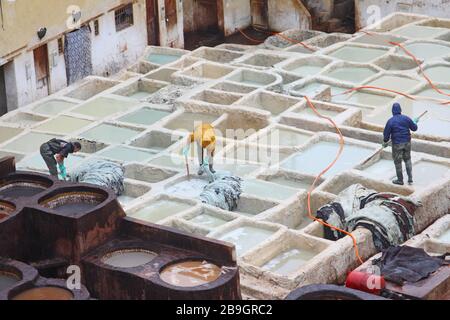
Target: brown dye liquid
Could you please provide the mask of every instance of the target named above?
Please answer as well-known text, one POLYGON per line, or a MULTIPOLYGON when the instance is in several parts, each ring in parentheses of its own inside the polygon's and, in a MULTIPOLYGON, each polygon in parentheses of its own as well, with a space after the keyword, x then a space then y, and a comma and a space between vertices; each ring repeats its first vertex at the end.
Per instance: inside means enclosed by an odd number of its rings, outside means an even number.
POLYGON ((44 191, 45 189, 40 187, 18 186, 13 186, 15 187, 10 187, 3 189, 5 190, 0 190, 0 196, 6 198, 28 197, 31 197, 36 195, 44 191))
POLYGON ((170 266, 166 268, 161 272, 160 276, 163 281, 172 285, 182 287, 193 287, 205 284, 212 282, 216 280, 220 277, 221 273, 221 268, 213 264, 203 261, 189 261, 185 262, 179 263, 170 266))
POLYGON ((54 287, 41 287, 39 288, 35 288, 27 290, 15 296, 14 296, 12 300, 72 300, 73 296, 72 292, 62 288, 54 287))
MULTIPOLYGON (((0 271, 0 291, 10 288, 20 281, 19 277, 13 274, 6 272, 4 272, 0 271)), ((0 218, 1 220, 1 216, 0 218)))
POLYGON ((54 208, 54 210, 60 213, 69 214, 73 214, 81 212, 86 212, 91 210, 96 207, 99 203, 90 203, 76 202, 74 203, 68 203, 54 208))

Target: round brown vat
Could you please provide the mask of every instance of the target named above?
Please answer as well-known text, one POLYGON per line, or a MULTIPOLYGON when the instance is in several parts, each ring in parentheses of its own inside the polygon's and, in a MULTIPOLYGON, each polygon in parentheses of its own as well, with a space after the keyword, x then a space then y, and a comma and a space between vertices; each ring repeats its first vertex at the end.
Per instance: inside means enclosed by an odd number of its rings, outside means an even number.
POLYGON ((15 205, 14 205, 11 203, 3 201, 0 200, 0 221, 10 216, 16 209, 15 205))
POLYGON ((57 192, 45 198, 40 200, 39 204, 44 207, 55 211, 62 214, 70 215, 81 214, 92 211, 95 208, 107 200, 108 194, 99 189, 88 189, 84 190, 72 190, 57 192))
POLYGON ((335 285, 308 285, 295 290, 290 293, 286 298, 286 300, 386 300, 385 298, 360 291, 348 288, 335 285))
POLYGON ((127 249, 125 250, 120 250, 109 253, 104 256, 101 260, 104 264, 117 268, 132 268, 142 266, 150 262, 155 259, 158 255, 155 253, 147 250, 141 249, 127 249))
POLYGON ((25 290, 19 293, 12 298, 12 300, 71 300, 75 297, 72 292, 66 289, 60 287, 50 286, 46 286, 42 287, 38 287, 25 290))
POLYGON ((37 195, 45 191, 53 185, 53 181, 40 176, 24 175, 14 175, 1 180, 0 181, 0 198, 13 199, 24 197, 32 197, 37 195))
POLYGON ((25 264, 18 261, 13 260, 4 258, 0 258, 0 300, 6 300, 10 292, 14 290, 19 290, 19 288, 23 286, 27 286, 34 282, 38 277, 38 273, 36 269, 30 266, 25 264))
POLYGON ((218 266, 210 262, 197 260, 178 262, 165 267, 160 273, 160 278, 165 282, 171 285, 181 287, 194 287, 210 283, 216 281, 220 277, 222 269, 218 266))
POLYGON ((10 289, 20 282, 22 280, 20 274, 9 271, 2 270, 0 266, 0 292, 6 290, 10 289))

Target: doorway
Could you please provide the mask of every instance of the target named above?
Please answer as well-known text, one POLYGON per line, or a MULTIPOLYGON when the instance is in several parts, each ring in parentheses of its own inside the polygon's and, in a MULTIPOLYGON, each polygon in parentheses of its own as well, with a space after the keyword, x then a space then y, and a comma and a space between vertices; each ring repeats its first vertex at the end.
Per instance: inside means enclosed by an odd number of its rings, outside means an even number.
POLYGON ((35 100, 40 99, 49 95, 50 93, 50 87, 49 83, 50 79, 49 69, 49 65, 48 48, 46 44, 36 48, 33 52, 34 58, 34 62, 36 78, 36 95, 35 100))
POLYGON ((269 28, 268 7, 268 0, 251 0, 251 9, 252 21, 252 25, 258 27, 268 30, 269 28))
POLYGON ((147 23, 148 45, 157 46, 161 45, 160 44, 159 25, 159 19, 157 0, 146 0, 146 7, 147 23))
POLYGON ((221 0, 187 0, 183 2, 184 10, 184 29, 185 49, 192 50, 202 46, 214 46, 223 42, 224 36, 219 25, 219 8, 222 8, 221 0))
POLYGON ((6 87, 5 80, 4 67, 2 66, 0 66, 0 117, 8 112, 7 104, 6 87))

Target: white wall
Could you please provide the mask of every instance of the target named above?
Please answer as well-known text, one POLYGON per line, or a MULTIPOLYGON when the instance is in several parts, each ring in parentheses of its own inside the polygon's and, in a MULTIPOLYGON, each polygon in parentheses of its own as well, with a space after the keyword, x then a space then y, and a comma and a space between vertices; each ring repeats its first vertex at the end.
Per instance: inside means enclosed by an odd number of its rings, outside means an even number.
POLYGON ((64 54, 59 54, 58 47, 58 42, 59 41, 55 40, 48 43, 49 62, 50 78, 50 92, 54 93, 66 87, 67 85, 66 68, 65 63, 64 54))
POLYGON ((251 11, 250 0, 223 0, 224 22, 224 28, 225 36, 235 33, 236 28, 245 28, 251 25, 251 11))
POLYGON ((167 30, 165 8, 165 0, 158 0, 159 14, 160 40, 160 45, 164 47, 184 48, 184 34, 183 11, 183 0, 177 0, 177 25, 171 30, 167 30))
POLYGON ((370 24, 374 23, 373 18, 375 13, 380 13, 380 17, 381 19, 395 12, 400 12, 420 14, 444 18, 450 18, 450 0, 403 0, 399 1, 373 0, 356 0, 355 4, 357 28, 362 28, 370 24))
POLYGON ((15 66, 14 62, 11 62, 4 65, 5 85, 6 89, 6 93, 8 112, 13 110, 17 108, 18 107, 16 81, 15 66))
POLYGON ((93 71, 94 75, 109 76, 119 71, 123 68, 135 62, 143 54, 147 44, 147 30, 146 19, 145 0, 141 0, 133 6, 134 16, 134 25, 118 32, 116 32, 114 11, 107 13, 99 18, 99 26, 100 34, 95 37, 94 28, 94 22, 89 23, 91 27, 92 51, 92 57, 93 71))
POLYGON ((16 57, 13 62, 10 70, 5 75, 8 89, 7 90, 8 108, 12 110, 30 103, 34 101, 36 88, 36 75, 35 73, 33 51, 29 52, 25 52, 16 57), (15 92, 10 92, 9 88, 16 88, 15 92))
MULTIPOLYGON (((93 21, 91 24, 93 75, 108 76, 115 73, 138 60, 147 46, 147 33, 145 0, 139 0, 134 6, 134 25, 117 33, 115 26, 115 17, 113 11, 104 15, 99 18, 100 28, 100 34, 95 37, 93 21)), ((9 111, 26 105, 38 99, 36 84, 36 78, 33 51, 26 51, 17 56, 9 66, 5 67, 5 79, 7 88, 7 98, 9 111), (27 65, 28 67, 28 77, 27 74, 27 65)), ((67 87, 66 69, 64 55, 58 53, 58 45, 57 38, 47 43, 48 47, 50 80, 50 94, 67 87)))
POLYGON ((290 29, 311 29, 310 22, 304 12, 300 11, 298 3, 294 0, 269 0, 268 5, 269 25, 270 29, 274 31, 281 32, 290 29))

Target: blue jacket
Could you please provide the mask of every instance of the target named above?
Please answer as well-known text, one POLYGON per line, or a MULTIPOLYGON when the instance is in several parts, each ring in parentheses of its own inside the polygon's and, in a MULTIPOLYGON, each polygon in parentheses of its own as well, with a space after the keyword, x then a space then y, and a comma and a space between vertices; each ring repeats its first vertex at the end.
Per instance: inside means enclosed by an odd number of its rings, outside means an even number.
POLYGON ((399 103, 394 104, 392 109, 393 117, 388 121, 384 130, 384 142, 388 142, 391 138, 393 144, 398 144, 407 143, 411 141, 411 131, 418 131, 418 126, 414 123, 412 119, 407 116, 401 114, 402 110, 399 103))

